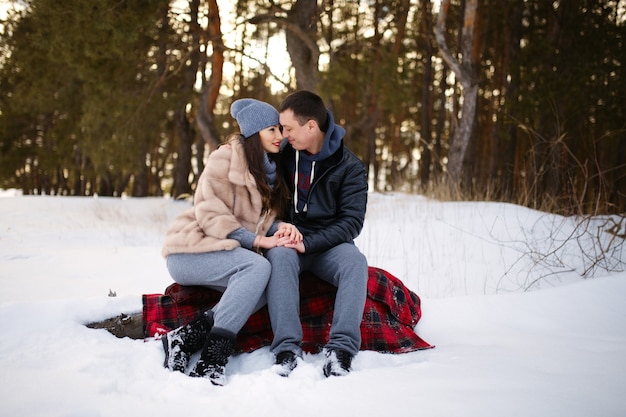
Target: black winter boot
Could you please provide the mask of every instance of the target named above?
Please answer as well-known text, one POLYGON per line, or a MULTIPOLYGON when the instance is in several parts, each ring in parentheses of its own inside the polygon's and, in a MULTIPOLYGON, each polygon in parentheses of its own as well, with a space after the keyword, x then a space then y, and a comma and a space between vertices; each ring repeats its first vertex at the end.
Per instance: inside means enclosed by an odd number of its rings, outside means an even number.
POLYGON ((346 351, 341 349, 326 350, 325 348, 324 353, 326 357, 326 361, 323 368, 324 375, 327 377, 332 376, 342 376, 346 375, 350 372, 353 355, 346 351))
POLYGON ((187 324, 167 333, 162 339, 165 355, 164 366, 172 371, 184 372, 188 364, 190 356, 202 348, 213 325, 212 311, 209 311, 199 318, 187 324))
POLYGON ((189 375, 193 377, 203 377, 208 379, 215 385, 224 385, 226 381, 225 368, 229 358, 234 351, 235 341, 235 335, 226 331, 220 331, 216 332, 215 329, 209 334, 199 359, 195 366, 194 370, 189 375))
POLYGON ((289 376, 292 371, 296 368, 298 355, 292 351, 282 351, 277 354, 275 360, 272 370, 277 374, 281 376, 285 377, 289 376))

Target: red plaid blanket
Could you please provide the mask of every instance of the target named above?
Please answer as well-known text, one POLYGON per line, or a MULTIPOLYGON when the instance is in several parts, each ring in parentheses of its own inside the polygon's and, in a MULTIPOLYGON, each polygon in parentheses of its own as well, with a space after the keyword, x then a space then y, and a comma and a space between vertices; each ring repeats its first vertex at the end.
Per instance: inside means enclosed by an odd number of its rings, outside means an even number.
MULTIPOLYGON (((431 348, 434 347, 419 337, 414 330, 421 316, 420 298, 406 287, 400 280, 382 269, 369 267, 368 290, 361 328, 362 339, 361 350, 369 350, 393 353, 399 353, 431 348)), ((165 294, 151 294, 143 295, 143 319, 144 333, 146 337, 160 336, 171 330, 191 321, 218 302, 221 296, 220 292, 202 287, 184 286, 175 283, 166 288, 165 294)), ((330 329, 336 292, 336 287, 308 273, 303 273, 300 280, 301 308, 300 316, 303 329, 303 351, 308 352, 319 352, 328 340, 330 329)), ((252 315, 237 336, 237 350, 241 352, 249 352, 270 344, 273 336, 266 306, 252 315)))

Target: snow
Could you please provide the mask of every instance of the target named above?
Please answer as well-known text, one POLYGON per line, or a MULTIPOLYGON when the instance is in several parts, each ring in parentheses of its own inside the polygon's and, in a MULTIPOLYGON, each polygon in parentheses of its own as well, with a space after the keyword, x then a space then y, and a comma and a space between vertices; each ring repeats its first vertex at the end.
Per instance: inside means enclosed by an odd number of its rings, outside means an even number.
POLYGON ((455 416, 560 416, 626 416, 626 277, 622 244, 609 246, 612 235, 604 231, 614 218, 592 218, 581 228, 582 219, 556 216, 509 204, 436 202, 423 197, 400 194, 371 194, 364 231, 357 242, 371 264, 393 273, 422 298, 423 316, 415 331, 435 349, 396 355, 361 351, 353 363, 353 371, 345 377, 325 378, 321 372, 322 356, 308 354, 288 379, 271 373, 272 356, 267 348, 233 358, 227 366, 228 382, 223 388, 164 369, 161 342, 116 338, 105 330, 88 329, 84 324, 142 310, 141 294, 162 293, 171 282, 159 250, 168 224, 190 203, 159 198, 128 199, 27 196, 8 190, 0 193, 0 354, 0 416, 61 416, 65 417, 206 415, 217 416, 455 416))

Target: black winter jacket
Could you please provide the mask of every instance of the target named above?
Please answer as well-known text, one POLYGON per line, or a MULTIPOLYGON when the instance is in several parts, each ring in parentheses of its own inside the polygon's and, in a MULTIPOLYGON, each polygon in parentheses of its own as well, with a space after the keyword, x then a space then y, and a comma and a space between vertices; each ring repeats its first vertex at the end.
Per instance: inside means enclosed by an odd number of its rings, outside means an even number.
MULTIPOLYGON (((366 212, 368 187, 365 164, 348 149, 344 147, 342 140, 339 148, 330 156, 317 162, 314 180, 311 184, 308 194, 307 203, 307 211, 297 214, 292 201, 289 211, 289 221, 296 225, 303 235, 306 254, 324 251, 344 242, 352 242, 360 233, 363 227, 366 212)), ((296 152, 288 143, 283 150, 282 161, 282 171, 291 195, 294 193, 294 174, 296 167, 295 156, 296 152)))

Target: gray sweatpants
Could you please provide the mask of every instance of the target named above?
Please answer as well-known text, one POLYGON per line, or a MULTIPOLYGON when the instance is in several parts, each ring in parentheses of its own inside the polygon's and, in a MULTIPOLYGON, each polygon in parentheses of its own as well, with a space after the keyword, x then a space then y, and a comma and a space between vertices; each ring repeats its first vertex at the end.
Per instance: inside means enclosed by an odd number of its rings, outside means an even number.
POLYGON ((245 324, 250 315, 266 304, 264 293, 270 276, 271 268, 269 261, 262 256, 244 248, 236 248, 229 251, 222 251, 192 254, 172 254, 168 256, 166 261, 168 270, 173 280, 182 285, 194 285, 208 287, 223 292, 221 299, 212 309, 215 329, 223 329, 236 335, 245 324))
POLYGON ((282 247, 277 247, 267 251, 266 255, 272 265, 271 275, 266 294, 269 311, 274 337, 271 347, 273 354, 288 350, 301 354, 302 328, 299 318, 299 273, 307 270, 337 287, 337 292, 329 341, 325 347, 329 349, 343 349, 354 355, 359 351, 361 342, 360 328, 366 296, 368 275, 366 258, 354 244, 344 243, 324 252, 313 254, 299 254, 293 250, 282 247))

